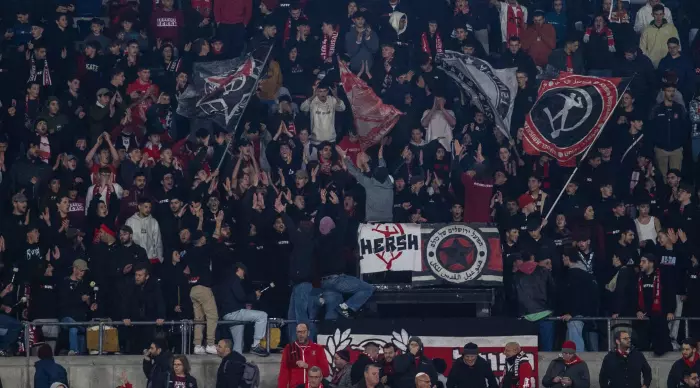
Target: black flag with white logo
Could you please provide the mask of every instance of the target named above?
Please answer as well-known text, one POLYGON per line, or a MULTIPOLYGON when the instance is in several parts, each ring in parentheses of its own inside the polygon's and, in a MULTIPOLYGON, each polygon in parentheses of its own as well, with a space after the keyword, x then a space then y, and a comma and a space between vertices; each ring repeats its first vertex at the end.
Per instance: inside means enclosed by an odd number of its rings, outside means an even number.
POLYGON ((193 80, 179 99, 177 113, 188 118, 205 118, 213 120, 221 127, 233 130, 242 115, 259 80, 269 52, 270 46, 264 46, 240 58, 217 61, 195 63, 193 70, 193 80))
POLYGON ((613 112, 629 80, 618 78, 600 78, 562 73, 558 78, 543 81, 540 87, 537 100, 526 118, 523 136, 525 152, 531 155, 538 155, 543 152, 548 154, 558 160, 560 164, 567 166, 575 165, 576 157, 587 149, 596 139, 613 112))

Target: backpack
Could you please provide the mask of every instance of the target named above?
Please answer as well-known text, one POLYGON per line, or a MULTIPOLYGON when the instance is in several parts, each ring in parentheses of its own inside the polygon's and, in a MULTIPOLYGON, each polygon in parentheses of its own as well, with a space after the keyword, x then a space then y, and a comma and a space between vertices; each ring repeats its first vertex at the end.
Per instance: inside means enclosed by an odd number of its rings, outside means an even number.
POLYGON ((239 386, 241 388, 258 388, 260 384, 260 372, 258 367, 255 363, 247 362, 244 365, 244 369, 241 382, 239 386))
MULTIPOLYGON (((243 365, 243 373, 241 379, 238 385, 239 388, 258 388, 260 385, 260 372, 258 367, 256 364, 249 362, 244 362, 243 365)), ((224 374, 228 366, 228 360, 224 367, 224 374)))

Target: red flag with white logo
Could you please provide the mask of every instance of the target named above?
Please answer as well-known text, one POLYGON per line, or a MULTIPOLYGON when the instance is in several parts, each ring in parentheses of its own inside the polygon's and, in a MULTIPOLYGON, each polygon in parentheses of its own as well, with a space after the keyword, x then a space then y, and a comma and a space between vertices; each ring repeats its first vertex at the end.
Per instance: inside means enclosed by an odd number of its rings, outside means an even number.
POLYGON ((350 104, 354 118, 355 129, 360 138, 361 148, 366 149, 377 143, 394 127, 403 113, 393 106, 384 103, 367 84, 356 75, 350 71, 345 62, 339 61, 341 83, 350 104))

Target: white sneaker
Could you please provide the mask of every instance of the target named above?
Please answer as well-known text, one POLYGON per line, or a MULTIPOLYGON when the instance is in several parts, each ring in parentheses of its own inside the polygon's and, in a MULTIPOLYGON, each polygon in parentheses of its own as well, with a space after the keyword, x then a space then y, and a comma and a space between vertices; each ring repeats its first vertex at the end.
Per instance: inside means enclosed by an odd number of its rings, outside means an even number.
POLYGON ((208 345, 205 350, 205 351, 207 354, 211 354, 215 355, 218 354, 217 351, 216 347, 213 345, 208 345))
POLYGON ((205 355, 206 353, 205 349, 204 347, 200 345, 196 345, 194 349, 194 354, 197 355, 205 355))

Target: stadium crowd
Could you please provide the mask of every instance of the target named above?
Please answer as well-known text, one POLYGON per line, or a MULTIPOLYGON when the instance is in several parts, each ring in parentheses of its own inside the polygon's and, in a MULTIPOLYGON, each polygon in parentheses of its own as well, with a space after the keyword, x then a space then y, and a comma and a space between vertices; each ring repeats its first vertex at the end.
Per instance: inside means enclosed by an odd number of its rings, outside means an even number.
MULTIPOLYGON (((503 313, 540 322, 540 350, 555 349, 555 316, 566 322, 566 336, 578 351, 598 350, 606 328, 580 317, 633 317, 637 345, 662 354, 681 345, 680 317, 700 317, 697 205, 695 137, 700 119, 700 94, 696 93, 696 78, 700 71, 700 8, 692 1, 635 1, 491 0, 421 1, 399 0, 348 1, 208 0, 6 0, 1 8, 4 33, 0 49, 0 253, 2 257, 1 354, 16 354, 23 320, 47 323, 111 319, 125 323, 119 330, 119 351, 139 354, 150 346, 156 329, 131 322, 195 319, 194 354, 217 354, 217 320, 254 322, 252 353, 266 356, 261 343, 269 316, 299 320, 353 318, 371 297, 374 287, 356 277, 356 230, 361 222, 443 223, 458 222, 496 222, 503 239, 504 282, 503 313), (542 78, 553 71, 598 76, 634 77, 603 132, 574 175, 547 155, 525 155, 522 128, 542 78), (233 58, 264 44, 273 47, 265 72, 237 128, 232 132, 177 114, 177 106, 197 63, 233 58), (439 67, 436 59, 448 49, 488 60, 495 68, 517 68, 517 87, 508 139, 439 67), (383 101, 405 112, 389 134, 365 150, 353 125, 352 105, 338 85, 338 60, 366 81, 383 101)), ((65 337, 54 350, 75 354, 87 353, 85 327, 43 325, 36 336, 65 337)), ((243 325, 230 326, 233 352, 243 353, 243 325)), ((688 329, 692 337, 700 335, 694 321, 688 329)))

